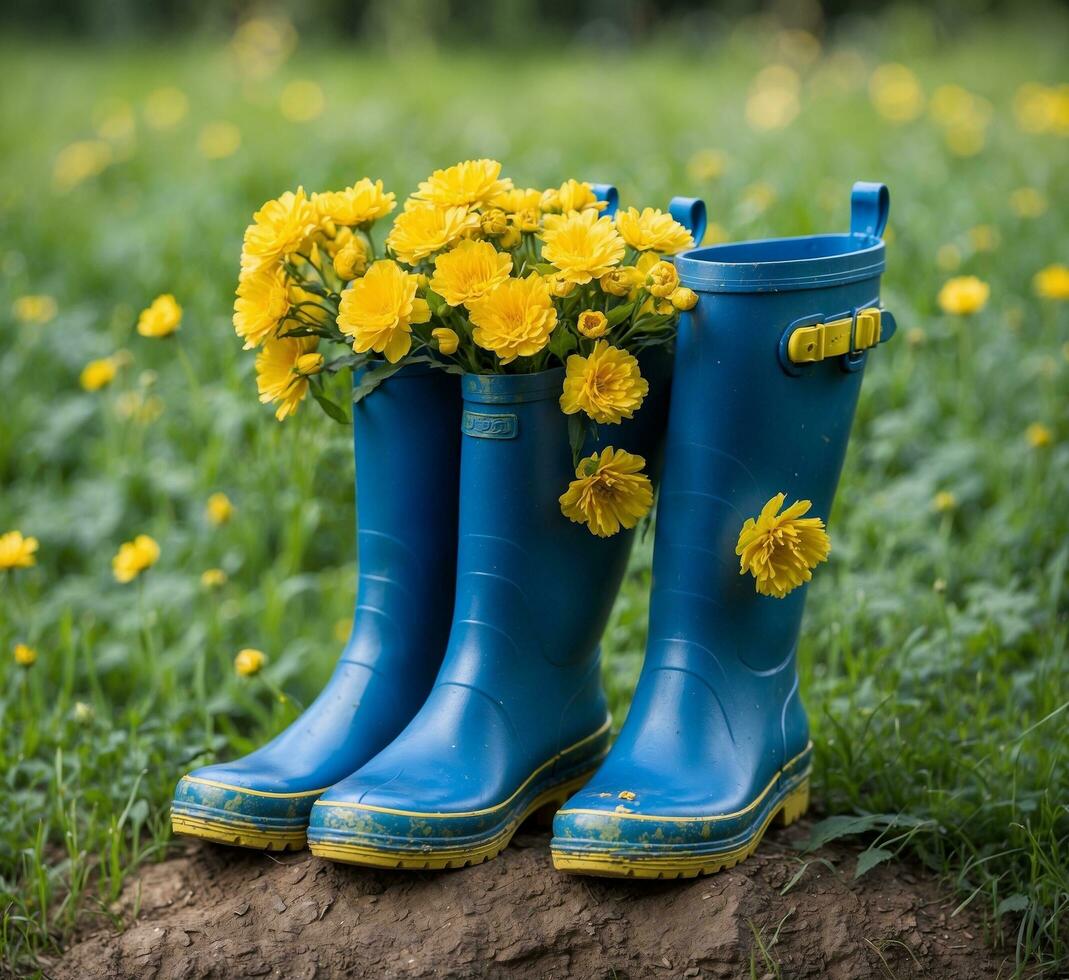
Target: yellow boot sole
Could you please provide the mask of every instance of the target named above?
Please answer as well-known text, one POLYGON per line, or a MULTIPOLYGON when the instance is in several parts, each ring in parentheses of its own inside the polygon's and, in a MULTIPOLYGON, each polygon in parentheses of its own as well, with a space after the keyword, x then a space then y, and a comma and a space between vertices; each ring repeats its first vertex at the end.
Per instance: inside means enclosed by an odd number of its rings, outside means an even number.
POLYGON ((228 845, 254 849, 273 851, 298 850, 305 847, 306 835, 304 830, 282 831, 266 831, 251 825, 236 825, 231 823, 194 817, 182 814, 172 813, 172 830, 176 834, 228 845))

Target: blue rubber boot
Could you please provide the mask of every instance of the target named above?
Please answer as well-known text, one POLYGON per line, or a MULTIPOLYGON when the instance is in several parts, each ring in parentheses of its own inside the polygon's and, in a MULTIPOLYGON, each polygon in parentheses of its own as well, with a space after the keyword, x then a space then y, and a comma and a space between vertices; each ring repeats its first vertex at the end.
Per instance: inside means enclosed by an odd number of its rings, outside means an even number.
MULTIPOLYGON (((322 795, 313 808, 307 839, 314 854, 338 861, 388 868, 441 869, 479 863, 500 853, 525 817, 546 806, 557 807, 596 770, 609 745, 610 720, 600 678, 599 641, 624 574, 634 531, 602 539, 562 515, 558 498, 574 476, 565 417, 559 406, 564 371, 560 369, 529 375, 465 376, 457 592, 452 630, 442 669, 425 704, 403 733, 365 766, 322 795)), ((631 423, 598 426, 598 438, 585 452, 607 444, 643 455, 653 477, 666 418, 669 357, 663 349, 642 364, 651 392, 631 423)))
POLYGON ((879 308, 879 279, 885 263, 881 235, 889 208, 884 186, 858 183, 853 190, 851 233, 740 243, 690 250, 675 260, 683 283, 700 294, 699 304, 679 327, 667 445, 655 540, 650 626, 643 670, 622 732, 596 776, 555 815, 552 851, 556 868, 574 873, 651 878, 690 877, 732 866, 753 852, 774 818, 790 824, 808 808, 811 743, 794 660, 806 594, 804 585, 781 599, 757 594, 753 577, 740 575, 736 546, 743 524, 777 494, 813 501, 811 514, 827 520, 842 465, 868 350, 894 333, 894 318, 879 308))
POLYGON ((174 832, 235 845, 276 850, 303 847, 311 806, 324 790, 363 765, 401 731, 422 704, 440 666, 451 620, 456 554, 461 399, 458 378, 428 367, 412 366, 389 378, 370 396, 354 406, 353 419, 358 494, 357 505, 359 581, 351 635, 330 681, 310 707, 274 740, 244 758, 195 770, 179 782, 171 808, 174 832))

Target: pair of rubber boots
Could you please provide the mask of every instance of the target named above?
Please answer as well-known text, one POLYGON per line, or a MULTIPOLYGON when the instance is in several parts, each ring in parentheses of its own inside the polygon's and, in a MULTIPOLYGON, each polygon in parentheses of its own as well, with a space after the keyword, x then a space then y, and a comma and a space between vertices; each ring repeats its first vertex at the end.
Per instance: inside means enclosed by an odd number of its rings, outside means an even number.
MULTIPOLYGON (((775 817, 791 823, 807 809, 812 749, 794 661, 806 587, 780 599, 759 595, 734 554, 739 530, 777 492, 813 501, 813 513, 827 519, 844 456, 868 348, 890 337, 895 323, 878 305, 889 195, 881 184, 856 184, 849 233, 695 248, 675 260, 683 284, 700 293, 697 308, 682 317, 674 353, 644 360, 651 395, 632 421, 598 428, 597 442, 642 454, 655 477, 665 457, 656 530, 648 643, 642 672, 625 725, 612 746, 598 645, 626 568, 634 531, 600 539, 561 515, 558 497, 573 475, 565 419, 560 409, 561 369, 536 374, 455 377, 426 367, 406 368, 354 408, 360 582, 351 637, 325 690, 291 727, 248 757, 196 770, 179 781, 171 813, 175 832, 267 850, 308 846, 323 858, 376 867, 430 869, 464 867, 496 856, 528 815, 553 810, 553 863, 566 872, 644 877, 690 876, 731 866, 752 852, 775 817)), ((672 209, 701 238, 705 208, 677 198, 672 209)))

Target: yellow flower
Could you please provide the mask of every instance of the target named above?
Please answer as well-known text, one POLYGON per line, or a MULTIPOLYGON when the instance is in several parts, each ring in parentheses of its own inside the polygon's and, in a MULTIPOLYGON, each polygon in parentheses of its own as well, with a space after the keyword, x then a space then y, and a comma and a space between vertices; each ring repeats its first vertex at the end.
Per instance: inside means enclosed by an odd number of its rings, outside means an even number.
POLYGON ((172 294, 163 294, 155 298, 151 305, 140 313, 137 324, 137 332, 142 336, 152 338, 162 338, 170 335, 179 329, 182 314, 182 310, 172 294))
POLYGON ((828 558, 830 543, 822 518, 802 518, 812 508, 809 500, 797 501, 781 513, 778 513, 785 500, 785 493, 779 493, 766 503, 757 519, 747 519, 739 535, 736 553, 740 558, 740 574, 750 573, 755 579, 757 592, 763 595, 782 598, 795 588, 811 579, 811 569, 828 558))
POLYGON ((1062 264, 1052 264, 1037 272, 1033 279, 1033 287, 1037 296, 1047 299, 1058 300, 1069 300, 1069 267, 1062 264))
POLYGON ((599 278, 599 284, 602 290, 611 295, 620 297, 629 296, 643 280, 644 276, 635 266, 621 266, 611 270, 599 278))
POLYGON ((189 111, 189 100, 183 91, 172 86, 167 86, 151 92, 146 98, 144 108, 145 118, 150 127, 161 130, 172 128, 180 123, 189 111))
POLYGON ((957 506, 957 498, 952 492, 945 490, 941 490, 936 493, 933 499, 932 505, 935 510, 940 513, 946 513, 954 510, 957 506))
POLYGON ((16 299, 12 308, 15 318, 21 323, 44 324, 50 321, 57 315, 57 303, 51 296, 43 295, 24 295, 16 299))
POLYGON ((510 227, 508 217, 503 209, 492 207, 480 214, 480 227, 483 235, 492 238, 499 237, 507 233, 510 227))
POLYGON ((976 225, 968 231, 968 235, 973 248, 979 252, 993 251, 999 245, 999 235, 997 229, 990 225, 976 225))
POLYGON ((56 156, 53 171, 53 181, 58 191, 67 192, 87 180, 98 175, 112 163, 114 155, 110 144, 102 140, 85 140, 75 142, 63 148, 56 156))
POLYGON ((203 126, 199 133, 197 142, 198 150, 204 158, 209 160, 222 159, 233 155, 240 148, 241 140, 241 132, 235 124, 227 121, 214 121, 203 126))
POLYGON ((542 236, 544 241, 543 258, 557 268, 564 279, 582 285, 605 275, 622 260, 626 245, 618 233, 611 218, 606 216, 600 217, 594 209, 569 213, 560 217, 548 218, 542 236))
POLYGON ((286 85, 282 90, 279 101, 279 109, 282 116, 291 122, 306 122, 316 118, 322 114, 325 108, 325 98, 321 87, 312 80, 294 80, 286 85))
POLYGON ((18 530, 12 530, 0 535, 0 570, 32 567, 36 562, 35 555, 38 549, 39 543, 37 539, 31 536, 26 538, 18 530))
POLYGON ((1034 448, 1047 448, 1053 444, 1054 438, 1052 430, 1047 426, 1042 423, 1034 422, 1027 427, 1025 435, 1030 446, 1034 448))
POLYGON ((82 370, 79 380, 83 389, 90 392, 98 390, 113 382, 118 370, 118 365, 114 357, 92 360, 82 370))
POLYGON ((158 543, 148 535, 141 534, 131 541, 122 544, 112 560, 113 574, 119 583, 128 583, 137 578, 139 574, 154 565, 160 556, 160 549, 158 543))
POLYGON ((36 663, 38 656, 37 651, 33 648, 23 643, 16 643, 13 649, 13 656, 16 664, 21 667, 28 669, 36 663))
POLYGON ((217 492, 209 496, 206 506, 206 515, 210 523, 216 526, 226 524, 232 517, 234 510, 233 504, 225 493, 217 492))
POLYGON ((274 263, 303 248, 318 226, 317 212, 301 186, 294 192, 286 192, 277 199, 268 201, 253 215, 253 222, 245 230, 241 264, 243 274, 265 265, 274 263))
POLYGON ((871 99, 878 112, 886 119, 895 123, 904 123, 916 119, 924 109, 924 94, 916 75, 906 66, 894 63, 880 65, 872 74, 869 84, 869 91, 871 99))
POLYGON ((543 192, 533 188, 523 189, 514 188, 495 197, 492 203, 495 209, 499 209, 506 214, 509 221, 521 232, 536 232, 541 226, 543 192))
POLYGON ((697 305, 699 297, 696 292, 687 287, 679 286, 668 296, 672 304, 677 310, 684 311, 688 311, 692 309, 697 305))
POLYGON ((267 339, 257 355, 255 363, 257 387, 261 404, 276 401, 280 403, 276 411, 276 417, 280 422, 296 411, 300 402, 307 396, 308 382, 298 369, 298 365, 303 355, 314 351, 318 343, 316 337, 272 337, 267 339))
POLYGON ((439 352, 445 355, 450 355, 456 352, 459 346, 459 337, 456 332, 449 328, 443 327, 432 329, 432 336, 438 344, 439 352))
POLYGON ((669 298, 679 285, 679 278, 678 273, 673 264, 665 261, 659 261, 648 270, 645 282, 650 293, 654 296, 660 298, 669 298))
POLYGON ((924 330, 919 327, 914 327, 907 331, 906 338, 907 344, 911 347, 915 348, 924 344, 927 340, 927 336, 924 330))
POLYGON ((434 171, 429 179, 420 183, 418 190, 413 197, 441 208, 460 206, 467 208, 485 204, 512 186, 511 179, 500 179, 501 163, 488 159, 481 159, 461 162, 451 167, 434 171))
POLYGON ((461 206, 441 208, 428 204, 407 204, 405 210, 398 216, 386 240, 387 246, 399 260, 409 265, 415 265, 422 259, 449 247, 480 228, 480 220, 478 215, 461 206))
POLYGON ((541 207, 543 211, 567 214, 574 211, 592 211, 597 213, 605 209, 609 204, 605 201, 599 201, 589 183, 568 179, 558 188, 545 191, 542 196, 541 207))
POLYGON ((498 252, 491 243, 463 240, 453 249, 436 257, 434 261, 435 272, 430 282, 430 288, 445 299, 450 306, 470 305, 472 301, 481 298, 508 278, 512 268, 512 259, 509 254, 498 252))
POLYGON ((1046 212, 1048 205, 1046 197, 1037 188, 1026 186, 1014 190, 1010 196, 1010 204, 1015 213, 1022 218, 1037 218, 1046 212))
POLYGON ((279 323, 289 310, 290 302, 286 276, 282 266, 263 266, 240 278, 237 289, 232 322, 237 335, 245 340, 244 349, 250 349, 262 343, 264 339, 273 334, 279 323))
POLYGON ((262 651, 252 648, 246 648, 239 651, 234 660, 235 671, 239 676, 246 677, 253 676, 260 672, 266 661, 266 656, 262 651))
POLYGON ((700 149, 693 154, 687 164, 687 171, 689 176, 698 181, 711 181, 721 176, 727 167, 728 160, 727 156, 723 151, 715 149, 700 149))
POLYGON ((517 356, 533 356, 545 347, 557 322, 557 315, 545 281, 535 272, 524 278, 509 278, 491 292, 470 304, 470 319, 474 326, 473 339, 478 346, 496 353, 502 364, 511 363, 517 356))
POLYGON ((562 411, 569 415, 582 411, 598 423, 618 423, 625 418, 630 419, 642 403, 649 390, 648 383, 641 375, 637 359, 628 352, 612 346, 607 341, 598 340, 589 356, 571 355, 566 361, 566 373, 560 403, 562 411))
POLYGON ((333 267, 335 272, 342 281, 349 281, 366 272, 368 255, 366 246, 358 239, 354 238, 337 252, 333 260, 333 267))
POLYGON ((652 251, 662 254, 673 254, 694 245, 693 237, 685 227, 673 219, 671 215, 654 208, 645 208, 640 212, 633 207, 624 212, 619 212, 616 216, 616 225, 625 242, 638 251, 652 251))
POLYGON ((645 464, 644 458, 610 446, 582 460, 576 470, 576 476, 560 499, 562 513, 573 522, 586 524, 591 532, 600 537, 610 537, 622 528, 631 529, 651 510, 653 499, 652 486, 648 477, 641 472, 645 464))
POLYGON ((353 338, 353 348, 358 354, 372 351, 383 354, 390 363, 395 363, 407 354, 411 347, 411 325, 426 323, 430 318, 430 310, 425 300, 416 296, 419 283, 416 276, 404 271, 392 260, 380 260, 372 265, 366 274, 342 294, 338 323, 340 329, 353 338))
POLYGON ((365 226, 391 213, 396 206, 395 194, 391 192, 384 192, 382 179, 372 182, 369 178, 363 178, 343 191, 314 194, 311 200, 322 217, 342 226, 365 226))
POLYGON ((547 287, 551 295, 558 298, 567 298, 577 288, 575 283, 563 278, 559 273, 552 273, 543 277, 547 287))
POLYGON ((938 305, 944 313, 954 315, 968 315, 978 312, 984 308, 990 296, 990 286, 975 276, 959 276, 948 280, 940 290, 937 299, 938 305))
POLYGON ((199 579, 203 588, 216 588, 220 587, 226 583, 228 579, 226 572, 220 568, 212 568, 204 571, 199 579))
POLYGON ((604 336, 608 330, 608 320, 603 312, 592 310, 587 310, 579 314, 577 325, 578 332, 588 338, 595 339, 604 336))

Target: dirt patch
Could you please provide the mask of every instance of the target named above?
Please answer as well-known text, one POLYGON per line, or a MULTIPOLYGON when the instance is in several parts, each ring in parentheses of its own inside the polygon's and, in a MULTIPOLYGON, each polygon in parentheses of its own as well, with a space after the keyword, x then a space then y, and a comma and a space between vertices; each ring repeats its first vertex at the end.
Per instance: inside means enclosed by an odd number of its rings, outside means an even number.
POLYGON ((521 833, 499 859, 468 870, 440 873, 371 872, 321 861, 304 852, 279 857, 207 845, 191 846, 184 855, 146 868, 124 893, 120 909, 130 926, 120 933, 102 930, 76 944, 48 974, 57 978, 193 978, 382 976, 387 977, 751 977, 820 978, 907 977, 986 978, 999 975, 1000 960, 986 949, 978 922, 967 912, 951 917, 954 903, 925 872, 895 864, 881 865, 856 882, 853 877, 858 850, 839 844, 802 856, 790 843, 805 834, 805 824, 768 838, 756 855, 736 868, 708 878, 671 882, 625 882, 560 875, 551 867, 546 834, 521 833))

